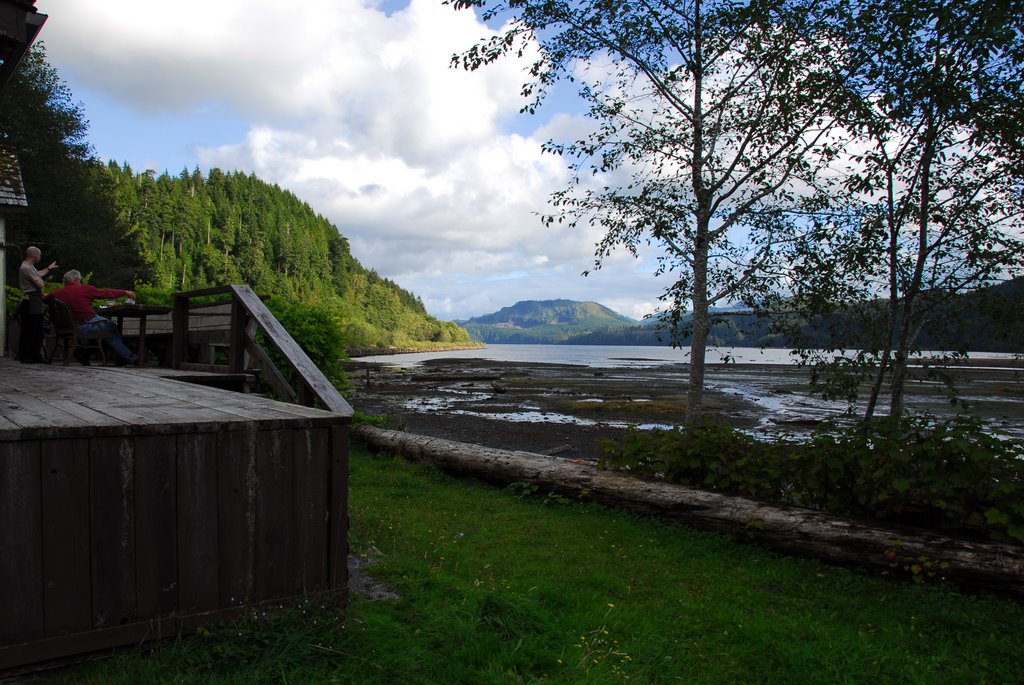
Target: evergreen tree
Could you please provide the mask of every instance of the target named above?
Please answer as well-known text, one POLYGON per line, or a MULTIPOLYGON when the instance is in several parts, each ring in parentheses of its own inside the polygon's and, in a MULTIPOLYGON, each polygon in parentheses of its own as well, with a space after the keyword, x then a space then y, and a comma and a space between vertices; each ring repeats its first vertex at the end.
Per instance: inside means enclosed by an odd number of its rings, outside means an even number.
MULTIPOLYGON (((26 55, 8 86, 0 93, 0 141, 14 148, 18 155, 29 204, 29 211, 9 221, 9 242, 16 245, 36 244, 65 268, 78 268, 112 285, 123 285, 129 281, 136 261, 133 255, 118 249, 123 232, 117 218, 112 212, 111 194, 114 190, 105 177, 95 174, 97 163, 92 157, 87 138, 88 125, 82 105, 74 102, 70 90, 54 68, 47 63, 44 44, 38 42, 26 55)), ((17 263, 18 259, 9 259, 9 268, 17 263)))

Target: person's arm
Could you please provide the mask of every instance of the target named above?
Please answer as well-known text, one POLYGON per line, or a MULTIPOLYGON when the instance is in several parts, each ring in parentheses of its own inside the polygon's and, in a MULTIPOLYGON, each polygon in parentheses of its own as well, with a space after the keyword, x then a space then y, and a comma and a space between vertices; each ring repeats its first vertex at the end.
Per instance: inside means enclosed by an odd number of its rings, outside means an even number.
POLYGON ((44 288, 44 283, 42 279, 55 269, 57 266, 57 262, 51 262, 48 266, 43 269, 36 271, 37 278, 33 279, 33 283, 37 288, 42 289, 44 288))
POLYGON ((99 288, 89 285, 85 285, 87 294, 90 299, 112 299, 124 296, 128 296, 134 299, 134 291, 106 288, 108 289, 99 288))

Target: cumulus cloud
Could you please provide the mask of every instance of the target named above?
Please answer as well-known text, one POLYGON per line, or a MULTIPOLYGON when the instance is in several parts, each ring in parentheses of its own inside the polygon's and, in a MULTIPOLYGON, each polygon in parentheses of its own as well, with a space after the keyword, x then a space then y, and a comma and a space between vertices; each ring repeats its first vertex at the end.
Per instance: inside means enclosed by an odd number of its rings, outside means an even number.
POLYGON ((52 60, 78 84, 142 113, 163 117, 193 113, 212 102, 246 122, 245 138, 210 146, 192 145, 199 166, 249 171, 291 190, 339 226, 359 260, 422 297, 432 314, 459 319, 492 311, 521 299, 595 299, 637 318, 651 309, 659 289, 644 261, 618 260, 586 280, 579 273, 592 265, 593 247, 601 232, 592 226, 570 230, 543 226, 536 214, 545 211, 548 195, 568 182, 565 161, 540 152, 540 144, 550 136, 578 135, 584 120, 569 116, 554 117, 542 131, 512 133, 509 125, 522 105, 519 92, 531 54, 470 73, 449 67, 450 56, 493 32, 468 11, 456 12, 435 0, 412 0, 403 8, 387 14, 376 3, 357 0, 309 0, 296 6, 261 0, 215 2, 78 0, 51 8, 46 38, 52 60))

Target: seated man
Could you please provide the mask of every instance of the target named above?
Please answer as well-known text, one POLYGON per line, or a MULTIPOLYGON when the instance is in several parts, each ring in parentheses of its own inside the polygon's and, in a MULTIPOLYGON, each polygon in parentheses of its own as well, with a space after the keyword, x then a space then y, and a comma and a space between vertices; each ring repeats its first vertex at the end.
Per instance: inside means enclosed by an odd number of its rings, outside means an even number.
MULTIPOLYGON (((115 363, 119 366, 136 363, 137 357, 126 346, 115 324, 95 313, 91 302, 96 299, 118 298, 125 295, 134 300, 135 295, 133 291, 114 289, 101 289, 81 282, 81 273, 76 270, 69 270, 64 275, 64 286, 46 295, 44 299, 55 298, 67 304, 81 332, 87 334, 102 332, 111 334, 107 342, 116 355, 115 363)), ((77 355, 81 364, 88 365, 89 361, 87 356, 77 355)))

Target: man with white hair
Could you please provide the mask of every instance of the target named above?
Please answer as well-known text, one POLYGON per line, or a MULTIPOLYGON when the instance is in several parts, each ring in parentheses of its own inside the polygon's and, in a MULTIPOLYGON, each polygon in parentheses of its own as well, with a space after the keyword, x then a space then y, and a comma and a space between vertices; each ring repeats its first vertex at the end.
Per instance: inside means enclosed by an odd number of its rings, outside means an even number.
MULTIPOLYGON (((106 341, 115 354, 116 358, 115 363, 119 366, 136 363, 137 356, 125 345, 116 324, 96 314, 92 305, 93 300, 117 298, 124 296, 135 299, 135 292, 127 290, 98 288, 88 284, 83 284, 81 274, 78 270, 69 270, 64 275, 64 287, 49 293, 44 299, 55 298, 67 304, 75 321, 82 333, 91 334, 101 332, 110 334, 106 341)), ((89 365, 89 357, 79 355, 80 364, 89 365)))
POLYGON ((20 319, 19 358, 22 363, 39 363, 45 361, 41 352, 43 340, 43 296, 44 278, 58 266, 54 261, 47 267, 38 271, 35 266, 41 259, 41 252, 38 247, 30 246, 25 251, 24 259, 19 269, 19 287, 22 292, 23 298, 19 311, 20 319))

